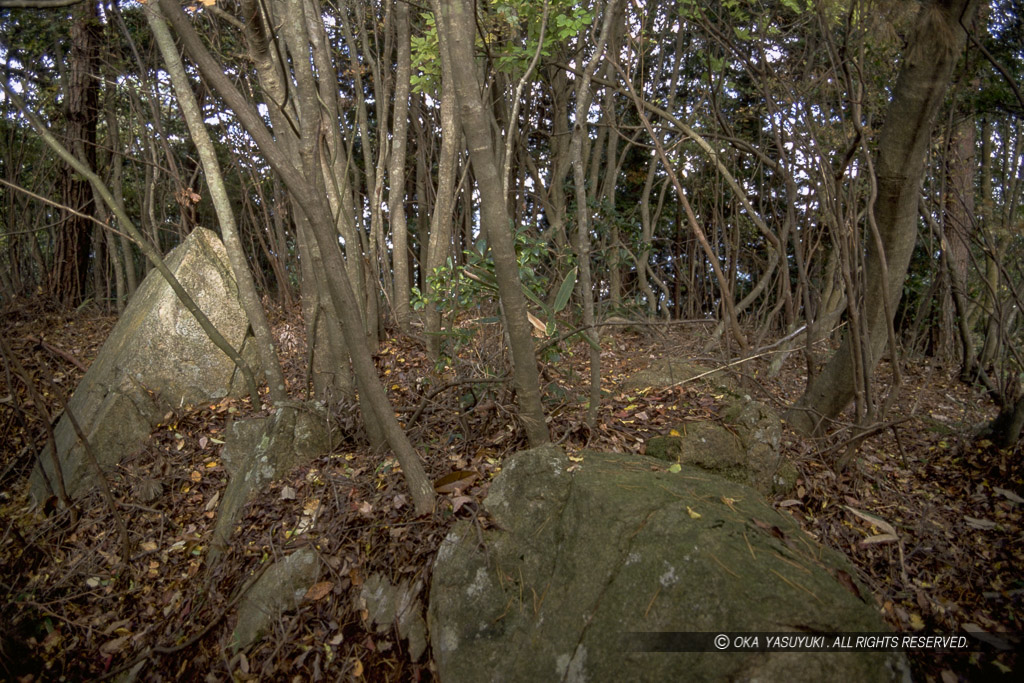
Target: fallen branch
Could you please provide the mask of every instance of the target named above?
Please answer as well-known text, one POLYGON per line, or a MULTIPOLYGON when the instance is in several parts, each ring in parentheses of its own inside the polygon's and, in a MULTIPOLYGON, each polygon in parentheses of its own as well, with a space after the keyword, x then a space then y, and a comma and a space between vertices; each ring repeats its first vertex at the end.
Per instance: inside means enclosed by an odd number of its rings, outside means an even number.
POLYGON ((88 369, 81 361, 68 352, 58 348, 47 342, 40 337, 36 337, 31 335, 26 335, 25 340, 38 345, 50 353, 66 360, 74 365, 79 369, 84 372, 88 369))

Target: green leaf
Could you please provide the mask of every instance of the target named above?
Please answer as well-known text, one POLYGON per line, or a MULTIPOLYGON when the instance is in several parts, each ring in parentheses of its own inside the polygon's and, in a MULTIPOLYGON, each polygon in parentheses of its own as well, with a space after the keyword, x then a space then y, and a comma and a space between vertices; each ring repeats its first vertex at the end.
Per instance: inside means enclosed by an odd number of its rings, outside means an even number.
POLYGON ((573 267, 566 276, 556 296, 553 308, 553 313, 558 313, 565 308, 571 296, 577 277, 578 267, 573 267))
POLYGON ((539 306, 542 310, 547 311, 547 308, 543 302, 527 287, 524 284, 521 288, 523 292, 524 296, 532 302, 539 306))

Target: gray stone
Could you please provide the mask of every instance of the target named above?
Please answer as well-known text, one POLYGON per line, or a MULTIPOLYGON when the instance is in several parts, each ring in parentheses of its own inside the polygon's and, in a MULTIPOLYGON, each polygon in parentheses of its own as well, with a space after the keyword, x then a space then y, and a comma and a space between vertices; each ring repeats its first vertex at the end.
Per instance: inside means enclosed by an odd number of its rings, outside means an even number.
POLYGON ((272 564, 254 583, 239 602, 237 623, 231 639, 232 646, 237 649, 244 649, 268 632, 274 620, 287 611, 297 607, 310 587, 314 584, 318 573, 318 565, 314 551, 308 548, 303 548, 272 564))
POLYGON ((327 415, 320 415, 312 404, 302 409, 290 406, 280 408, 270 417, 235 421, 227 432, 222 457, 229 474, 229 480, 218 508, 218 516, 207 560, 207 570, 212 569, 227 549, 235 526, 245 504, 253 494, 260 491, 267 483, 280 477, 294 467, 309 462, 326 451, 328 447, 327 415))
MULTIPOLYGON (((185 309, 161 275, 154 269, 143 281, 69 401, 69 407, 91 445, 101 467, 110 467, 137 450, 169 408, 201 403, 244 392, 244 382, 232 361, 209 340, 193 316, 185 309)), ((199 227, 165 258, 167 265, 228 342, 242 353, 256 373, 256 355, 251 344, 246 344, 249 322, 238 300, 237 287, 222 243, 213 232, 199 227)), ((56 448, 68 494, 75 498, 86 491, 95 473, 85 458, 84 450, 66 414, 55 429, 56 448)), ((56 490, 52 456, 47 448, 41 453, 31 481, 31 493, 38 502, 56 490)))
POLYGON ((651 438, 647 443, 646 455, 670 462, 695 466, 731 480, 751 486, 767 496, 773 496, 788 492, 795 486, 797 471, 781 453, 781 421, 777 414, 762 403, 753 400, 748 396, 733 395, 726 406, 721 423, 714 421, 697 421, 678 424, 666 435, 651 438))
POLYGON ((735 383, 724 370, 713 370, 699 364, 677 359, 667 359, 663 358, 651 363, 648 368, 636 373, 623 381, 620 387, 623 391, 633 391, 653 387, 668 387, 683 383, 701 382, 707 385, 721 388, 725 390, 731 390, 735 388, 735 383))
POLYGON ((887 631, 876 610, 849 591, 833 574, 835 566, 853 574, 844 557, 819 546, 791 519, 768 507, 755 490, 688 466, 673 474, 659 461, 641 456, 585 452, 583 462, 575 465, 557 448, 548 446, 513 455, 493 483, 484 506, 495 524, 480 535, 470 522, 457 522, 439 549, 432 576, 428 622, 435 661, 441 681, 693 681, 746 680, 827 681, 878 681, 900 679, 906 670, 903 655, 887 653, 633 652, 628 645, 629 632, 728 632, 887 631))
POLYGON ((426 649, 427 641, 427 630, 424 618, 424 608, 419 596, 424 586, 420 579, 413 582, 404 578, 396 587, 381 573, 374 573, 363 584, 360 591, 360 598, 369 614, 369 618, 378 634, 384 634, 396 629, 399 637, 407 641, 409 658, 413 662, 418 661, 426 649))

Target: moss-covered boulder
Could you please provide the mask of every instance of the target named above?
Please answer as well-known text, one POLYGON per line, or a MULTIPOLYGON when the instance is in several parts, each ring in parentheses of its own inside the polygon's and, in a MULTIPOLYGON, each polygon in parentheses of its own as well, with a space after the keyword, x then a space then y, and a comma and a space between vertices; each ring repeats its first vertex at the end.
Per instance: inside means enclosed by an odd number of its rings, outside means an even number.
POLYGON ((620 389, 628 392, 653 387, 667 387, 682 383, 701 382, 709 386, 716 387, 726 390, 735 390, 735 383, 724 370, 711 369, 697 363, 679 359, 663 358, 652 362, 648 367, 630 376, 621 383, 620 389))
POLYGON ((641 456, 587 452, 581 463, 573 463, 556 447, 545 447, 513 455, 494 482, 484 505, 494 525, 482 533, 470 522, 458 522, 442 544, 433 570, 428 621, 434 657, 442 681, 652 681, 687 680, 888 681, 902 677, 904 658, 889 653, 697 652, 650 653, 632 651, 628 634, 635 632, 733 632, 886 631, 874 605, 851 591, 846 559, 817 545, 793 520, 768 507, 755 490, 688 466, 672 474, 664 463, 641 456))
POLYGON ((695 466, 731 480, 751 486, 766 496, 773 496, 790 491, 795 485, 797 474, 795 467, 781 455, 781 421, 776 413, 763 404, 744 395, 730 395, 720 421, 696 421, 681 423, 671 428, 668 434, 651 438, 646 444, 646 455, 669 462, 695 466))

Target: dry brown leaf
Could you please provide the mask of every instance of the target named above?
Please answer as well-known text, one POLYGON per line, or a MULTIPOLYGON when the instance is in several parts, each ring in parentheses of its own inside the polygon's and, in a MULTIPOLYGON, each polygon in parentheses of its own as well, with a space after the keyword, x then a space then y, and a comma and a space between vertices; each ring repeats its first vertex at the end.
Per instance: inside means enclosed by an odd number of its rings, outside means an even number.
POLYGON ((308 589, 305 595, 305 600, 318 601, 323 599, 330 593, 334 586, 333 582, 327 581, 323 581, 315 584, 308 589))
POLYGON ((541 337, 546 336, 546 325, 539 319, 531 313, 527 312, 528 320, 535 329, 534 336, 541 337))
POLYGON ((843 507, 864 521, 876 527, 886 533, 894 536, 898 536, 895 528, 890 524, 884 520, 872 515, 856 509, 852 507, 843 505, 843 507))
POLYGON ((123 650, 132 636, 128 634, 106 642, 100 646, 100 652, 106 655, 113 655, 123 650))
POLYGON ((864 546, 898 542, 899 538, 892 534, 880 534, 866 538, 860 541, 859 545, 864 546))
POLYGON ((449 494, 459 490, 465 489, 479 478, 478 472, 467 470, 459 470, 450 473, 436 480, 433 484, 436 492, 443 494, 449 494))

